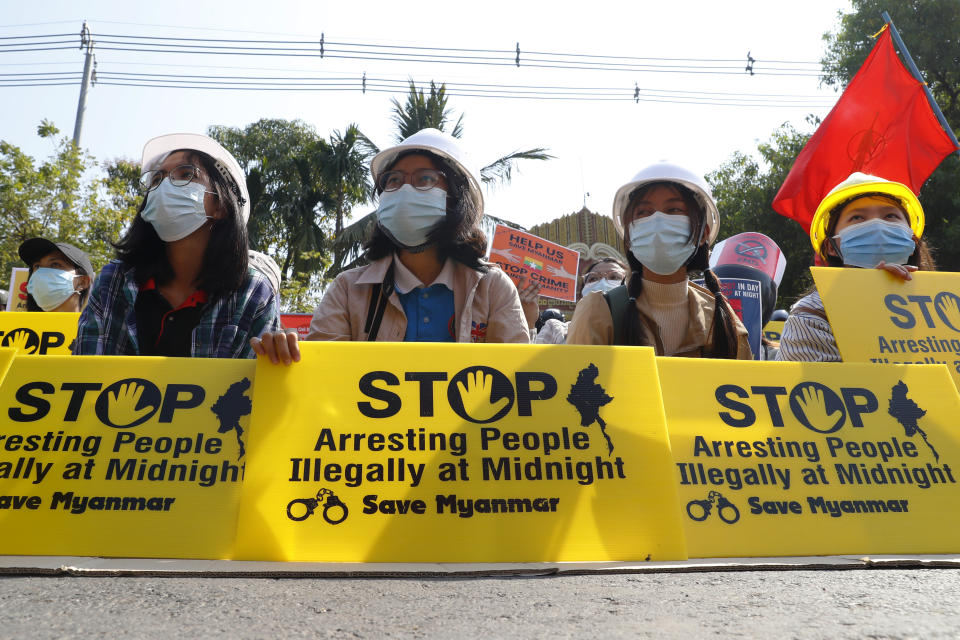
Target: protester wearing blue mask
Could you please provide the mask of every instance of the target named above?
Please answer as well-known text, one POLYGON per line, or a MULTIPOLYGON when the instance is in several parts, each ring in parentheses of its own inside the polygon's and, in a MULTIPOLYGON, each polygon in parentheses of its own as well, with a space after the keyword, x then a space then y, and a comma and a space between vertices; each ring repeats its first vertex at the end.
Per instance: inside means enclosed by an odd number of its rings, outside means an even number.
MULTIPOLYGON (((919 270, 935 270, 934 261, 922 237, 925 221, 922 206, 912 191, 903 184, 857 172, 853 174, 831 190, 819 205, 811 223, 810 238, 819 263, 832 267, 883 269, 902 281, 910 280, 912 272, 919 270)), ((814 289, 793 306, 783 328, 778 359, 788 361, 842 361, 819 291, 814 289)))
POLYGON ((751 359, 746 330, 722 294, 716 278, 707 268, 709 250, 719 231, 719 213, 708 186, 703 178, 682 167, 662 162, 646 168, 618 190, 614 200, 613 219, 622 236, 631 270, 624 285, 605 292, 598 291, 585 295, 578 304, 567 334, 567 344, 592 344, 652 346, 660 356, 705 357, 751 359), (702 270, 707 289, 689 281, 688 271, 702 270))
MULTIPOLYGON (((376 155, 370 165, 379 198, 377 221, 365 246, 364 257, 369 264, 341 273, 328 288, 312 320, 308 340, 330 340, 430 342, 529 342, 528 329, 516 287, 498 267, 484 261, 486 238, 480 226, 484 206, 477 171, 471 168, 470 159, 458 140, 436 129, 424 129, 376 155)), ((294 334, 272 334, 253 341, 257 352, 287 364, 300 358, 294 334)))
POLYGON ((105 266, 96 281, 88 304, 80 318, 78 336, 72 352, 81 355, 145 355, 234 358, 254 357, 249 338, 280 329, 276 298, 268 279, 249 265, 246 226, 250 208, 244 173, 230 153, 210 137, 193 134, 173 134, 152 139, 144 146, 141 183, 145 194, 137 215, 117 245, 117 259, 105 266))
POLYGON ((22 260, 31 269, 27 287, 27 311, 66 312, 79 312, 83 307, 89 295, 90 287, 94 273, 90 260, 86 253, 74 246, 66 243, 56 243, 40 237, 29 239, 20 245, 18 252, 22 260))

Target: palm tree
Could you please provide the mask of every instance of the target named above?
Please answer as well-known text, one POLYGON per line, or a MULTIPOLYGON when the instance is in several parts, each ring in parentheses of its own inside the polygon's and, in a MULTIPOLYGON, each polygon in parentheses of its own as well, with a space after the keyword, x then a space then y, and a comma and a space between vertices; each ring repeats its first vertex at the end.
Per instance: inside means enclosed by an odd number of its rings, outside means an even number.
MULTIPOLYGON (((395 141, 399 142, 425 128, 434 128, 444 131, 457 138, 461 137, 463 132, 463 113, 458 117, 451 127, 452 111, 448 106, 445 84, 438 86, 431 80, 429 94, 419 89, 411 79, 406 100, 403 105, 394 97, 392 119, 396 126, 395 141)), ((334 243, 335 260, 328 274, 329 278, 360 263, 362 245, 376 217, 376 211, 369 213, 337 233, 334 243)), ((510 184, 515 163, 520 160, 548 160, 553 158, 546 148, 539 147, 522 151, 514 151, 482 167, 480 171, 480 180, 487 185, 510 184)), ((379 152, 379 147, 357 130, 358 141, 371 156, 379 152)), ((492 225, 498 223, 517 228, 523 228, 512 222, 485 214, 485 220, 492 225)))
MULTIPOLYGON (((371 148, 366 138, 355 124, 349 124, 344 133, 335 130, 331 135, 328 146, 324 149, 321 161, 323 178, 329 189, 328 197, 323 204, 325 210, 334 214, 335 223, 334 238, 339 238, 343 231, 344 218, 353 206, 371 200, 374 194, 374 190, 367 167, 370 159, 375 152, 371 148)), ((343 261, 342 245, 334 243, 334 265, 339 264, 343 261)))

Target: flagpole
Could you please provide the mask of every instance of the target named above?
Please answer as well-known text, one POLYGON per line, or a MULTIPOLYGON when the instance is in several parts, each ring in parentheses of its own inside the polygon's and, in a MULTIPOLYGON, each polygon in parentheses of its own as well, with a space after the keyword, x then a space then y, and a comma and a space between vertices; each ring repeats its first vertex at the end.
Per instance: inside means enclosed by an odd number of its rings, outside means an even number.
POLYGON ((922 85, 929 102, 941 125, 947 134, 957 150, 958 155, 960 155, 960 143, 955 136, 951 127, 944 116, 932 93, 913 60, 909 52, 887 11, 883 11, 881 15, 885 23, 889 25, 892 37, 899 50, 904 57, 907 64, 912 74, 922 85))

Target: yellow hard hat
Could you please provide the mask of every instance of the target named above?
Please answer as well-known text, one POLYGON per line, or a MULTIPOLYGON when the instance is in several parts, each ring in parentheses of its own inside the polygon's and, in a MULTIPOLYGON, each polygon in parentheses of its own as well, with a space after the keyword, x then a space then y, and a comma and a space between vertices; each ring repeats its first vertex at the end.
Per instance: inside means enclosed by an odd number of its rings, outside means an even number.
POLYGON ((919 201, 910 188, 903 184, 859 172, 855 172, 831 190, 821 202, 814 215, 810 228, 810 237, 815 252, 819 254, 823 243, 826 240, 830 221, 830 214, 836 207, 861 195, 880 193, 895 198, 906 212, 909 225, 917 238, 922 237, 925 223, 924 211, 919 201))

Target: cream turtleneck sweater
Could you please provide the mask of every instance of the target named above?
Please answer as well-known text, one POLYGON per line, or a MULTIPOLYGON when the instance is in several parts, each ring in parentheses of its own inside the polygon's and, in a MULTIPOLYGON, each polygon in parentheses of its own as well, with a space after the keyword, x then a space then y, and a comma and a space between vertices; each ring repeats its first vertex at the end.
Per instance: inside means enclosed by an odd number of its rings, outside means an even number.
POLYGON ((638 300, 640 304, 657 324, 664 351, 664 355, 669 356, 677 352, 688 330, 690 319, 688 305, 688 287, 686 279, 677 283, 663 284, 644 279, 641 294, 638 300))

